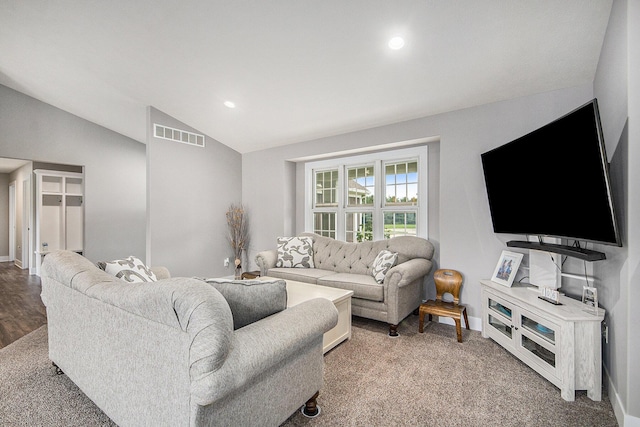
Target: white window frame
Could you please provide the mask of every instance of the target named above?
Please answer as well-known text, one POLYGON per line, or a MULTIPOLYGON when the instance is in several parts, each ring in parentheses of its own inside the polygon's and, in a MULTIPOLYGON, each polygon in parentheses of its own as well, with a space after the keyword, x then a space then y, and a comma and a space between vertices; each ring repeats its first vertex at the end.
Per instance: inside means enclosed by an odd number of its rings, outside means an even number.
POLYGON ((383 215, 385 211, 400 212, 416 212, 417 223, 416 228, 416 236, 428 239, 428 145, 346 157, 309 162, 305 163, 305 231, 313 232, 313 217, 315 212, 336 212, 336 240, 346 240, 346 212, 373 212, 373 240, 384 240, 384 226, 383 215), (403 205, 385 205, 386 193, 384 174, 384 164, 390 162, 400 162, 409 160, 418 160, 418 202, 415 206, 403 205), (358 167, 364 165, 373 165, 376 179, 374 205, 370 206, 364 205, 347 207, 348 197, 348 184, 345 178, 347 168, 358 167), (338 168, 338 207, 329 207, 315 208, 314 172, 338 168))

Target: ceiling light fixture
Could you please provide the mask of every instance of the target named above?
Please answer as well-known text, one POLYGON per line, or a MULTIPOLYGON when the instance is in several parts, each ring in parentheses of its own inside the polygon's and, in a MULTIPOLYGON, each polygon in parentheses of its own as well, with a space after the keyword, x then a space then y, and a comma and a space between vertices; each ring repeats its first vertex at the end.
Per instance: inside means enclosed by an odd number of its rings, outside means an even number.
POLYGON ((232 109, 236 107, 235 103, 230 101, 226 101, 225 100, 224 105, 227 107, 232 109))
POLYGON ((390 49, 397 50, 401 49, 404 46, 405 42, 403 38, 399 36, 395 36, 389 40, 388 45, 390 49))

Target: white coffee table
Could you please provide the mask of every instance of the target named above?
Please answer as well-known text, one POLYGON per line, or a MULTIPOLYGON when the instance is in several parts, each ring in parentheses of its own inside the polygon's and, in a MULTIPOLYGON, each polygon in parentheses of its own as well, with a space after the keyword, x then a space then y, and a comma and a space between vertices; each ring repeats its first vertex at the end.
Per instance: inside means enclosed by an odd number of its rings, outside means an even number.
MULTIPOLYGON (((318 298, 323 298, 328 299, 333 302, 338 311, 338 322, 336 326, 324 334, 323 339, 323 353, 325 353, 344 341, 351 337, 351 299, 353 291, 316 285, 292 280, 285 280, 287 287, 287 307, 291 307, 311 299, 318 298)), ((277 278, 264 276, 259 278, 261 280, 280 280, 277 278)))

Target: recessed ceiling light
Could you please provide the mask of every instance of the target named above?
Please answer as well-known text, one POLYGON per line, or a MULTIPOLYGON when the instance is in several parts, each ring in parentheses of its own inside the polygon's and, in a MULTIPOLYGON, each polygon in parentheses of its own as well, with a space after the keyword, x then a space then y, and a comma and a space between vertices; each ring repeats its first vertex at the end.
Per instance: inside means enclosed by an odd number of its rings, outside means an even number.
POLYGON ((231 108, 232 108, 232 109, 236 107, 235 103, 230 101, 225 101, 224 104, 226 107, 231 108))
POLYGON ((400 49, 404 46, 405 42, 403 38, 399 36, 394 36, 396 37, 391 38, 388 43, 389 48, 396 50, 400 49))

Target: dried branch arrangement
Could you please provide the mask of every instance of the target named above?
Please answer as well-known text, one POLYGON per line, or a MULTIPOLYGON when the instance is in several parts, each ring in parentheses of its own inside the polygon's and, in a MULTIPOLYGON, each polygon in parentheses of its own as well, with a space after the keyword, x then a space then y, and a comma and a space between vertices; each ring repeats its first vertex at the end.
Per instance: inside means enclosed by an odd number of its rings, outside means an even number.
POLYGON ((235 256, 235 263, 236 267, 239 267, 242 261, 243 252, 248 248, 249 240, 249 227, 246 209, 241 205, 232 204, 226 212, 226 216, 228 227, 228 239, 235 256))

